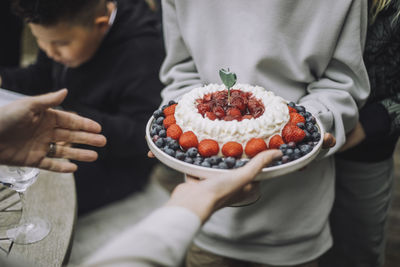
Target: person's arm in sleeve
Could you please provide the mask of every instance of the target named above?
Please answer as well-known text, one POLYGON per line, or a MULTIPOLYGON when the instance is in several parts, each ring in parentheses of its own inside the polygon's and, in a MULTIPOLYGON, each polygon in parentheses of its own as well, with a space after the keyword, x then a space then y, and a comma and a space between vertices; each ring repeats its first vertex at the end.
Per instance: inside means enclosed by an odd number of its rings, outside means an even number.
POLYGON ((157 71, 142 73, 136 75, 123 91, 118 100, 118 112, 113 114, 85 105, 71 105, 70 108, 77 111, 79 115, 86 117, 98 122, 102 127, 102 134, 107 137, 108 142, 107 147, 95 149, 99 154, 99 158, 103 158, 107 156, 124 157, 141 155, 145 158, 148 148, 144 139, 145 127, 151 115, 158 106, 160 102, 160 93, 162 85, 157 78, 157 71))
POLYGON ((203 223, 217 210, 242 200, 252 192, 253 180, 263 167, 282 156, 282 152, 278 150, 268 150, 258 154, 246 165, 230 172, 221 174, 201 180, 188 176, 187 182, 178 185, 174 190, 170 199, 165 206, 155 211, 141 222, 131 228, 93 255, 85 262, 83 266, 140 266, 144 267, 157 266, 171 266, 175 267, 180 265, 190 244, 203 223))
POLYGON ((298 101, 320 119, 326 132, 333 134, 336 139, 336 146, 330 149, 326 155, 330 155, 336 152, 346 141, 346 133, 353 129, 358 121, 358 108, 362 106, 369 94, 370 89, 367 72, 363 60, 363 52, 365 41, 367 26, 367 5, 366 1, 354 0, 345 20, 334 52, 331 60, 322 76, 316 81, 310 84, 307 89, 308 94, 298 101))
POLYGON ((52 88, 52 61, 47 57, 43 51, 39 51, 36 62, 24 68, 4 68, 0 67, 0 72, 1 82, 0 87, 6 89, 20 93, 28 95, 35 95, 50 91, 52 88))
POLYGON ((196 214, 185 208, 174 206, 164 206, 151 214, 138 224, 126 231, 116 239, 90 257, 84 266, 168 266, 178 266, 183 260, 186 251, 201 226, 201 220, 196 214))
POLYGON ((178 100, 181 96, 194 88, 202 85, 200 77, 193 59, 190 54, 180 33, 176 15, 175 5, 173 0, 163 0, 162 3, 163 21, 164 39, 167 55, 161 68, 160 74, 161 80, 166 86, 161 93, 163 100, 162 105, 166 104, 170 100, 178 100))

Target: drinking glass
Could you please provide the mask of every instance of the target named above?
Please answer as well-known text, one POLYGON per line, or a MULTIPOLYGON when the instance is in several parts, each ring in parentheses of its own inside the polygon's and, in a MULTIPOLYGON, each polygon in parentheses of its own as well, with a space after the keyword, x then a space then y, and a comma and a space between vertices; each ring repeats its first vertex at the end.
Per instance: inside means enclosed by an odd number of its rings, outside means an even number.
MULTIPOLYGON (((7 230, 7 237, 17 244, 30 244, 41 240, 48 235, 51 229, 50 223, 48 221, 38 217, 32 217, 24 218, 23 215, 21 222, 17 225, 7 230)), ((35 182, 39 174, 39 170, 37 168, 23 167, 17 167, 0 165, 0 183, 18 192, 21 200, 22 210, 25 206, 25 192, 27 188, 35 182)))

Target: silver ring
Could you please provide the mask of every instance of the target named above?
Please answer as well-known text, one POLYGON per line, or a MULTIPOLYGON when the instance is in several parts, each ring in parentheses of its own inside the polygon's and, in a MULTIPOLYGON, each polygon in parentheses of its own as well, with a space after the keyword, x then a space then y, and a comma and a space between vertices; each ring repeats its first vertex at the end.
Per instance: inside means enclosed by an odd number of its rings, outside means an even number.
POLYGON ((49 146, 49 150, 46 156, 50 158, 54 157, 56 153, 56 144, 54 143, 50 143, 49 146))

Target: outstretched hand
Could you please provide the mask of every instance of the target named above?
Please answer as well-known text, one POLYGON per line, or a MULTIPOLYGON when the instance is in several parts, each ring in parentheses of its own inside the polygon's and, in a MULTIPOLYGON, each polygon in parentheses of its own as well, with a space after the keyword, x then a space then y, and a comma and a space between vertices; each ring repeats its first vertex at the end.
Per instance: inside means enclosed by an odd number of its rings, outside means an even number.
POLYGON ((53 109, 51 108, 60 105, 67 95, 67 89, 56 92, 33 97, 26 97, 9 104, 0 108, 0 164, 36 167, 53 171, 62 172, 71 172, 76 171, 77 165, 67 161, 61 161, 56 158, 64 158, 73 160, 90 162, 96 160, 98 155, 95 151, 64 146, 57 144, 50 158, 48 156, 50 144, 59 142, 83 144, 100 147, 106 145, 106 138, 100 134, 101 130, 101 126, 97 123, 89 119, 67 112, 53 109))
POLYGON ((247 192, 251 191, 252 183, 255 177, 261 170, 266 165, 270 163, 275 159, 279 158, 283 155, 280 150, 268 150, 258 154, 253 158, 243 167, 230 171, 229 173, 216 175, 203 180, 193 179, 189 178, 187 182, 179 185, 175 188, 167 205, 176 206, 181 206, 187 208, 197 214, 203 222, 215 211, 226 206, 237 202, 241 198, 245 196, 247 192))

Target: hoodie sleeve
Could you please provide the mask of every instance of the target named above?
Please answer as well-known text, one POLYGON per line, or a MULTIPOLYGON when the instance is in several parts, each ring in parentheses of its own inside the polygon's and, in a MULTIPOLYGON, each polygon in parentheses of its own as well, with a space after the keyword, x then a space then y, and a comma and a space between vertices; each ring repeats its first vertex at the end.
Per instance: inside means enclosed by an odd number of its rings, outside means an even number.
POLYGON ((2 82, 1 81, 0 87, 13 91, 24 94, 29 95, 35 95, 47 92, 52 89, 52 61, 45 55, 43 51, 40 51, 38 55, 37 59, 35 63, 25 68, 0 68, 0 74, 2 82))
POLYGON ((363 53, 365 42, 367 27, 367 5, 366 1, 358 0, 354 0, 345 20, 331 60, 322 76, 317 80, 308 85, 307 90, 308 94, 301 98, 299 102, 320 119, 326 132, 333 134, 336 139, 336 146, 327 151, 326 155, 330 155, 337 151, 346 141, 346 134, 355 126, 358 121, 358 110, 364 103, 369 95, 370 89, 367 72, 363 60, 363 53))
POLYGON ((199 86, 201 86, 201 80, 194 61, 189 52, 184 42, 179 29, 179 25, 178 25, 174 1, 170 0, 162 0, 162 9, 164 38, 167 55, 161 68, 160 77, 161 81, 166 85, 161 94, 163 100, 162 105, 166 104, 170 100, 178 100, 182 95, 199 86))

